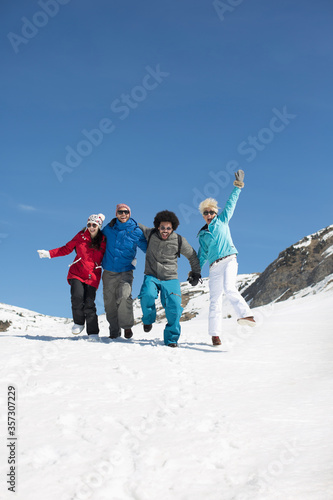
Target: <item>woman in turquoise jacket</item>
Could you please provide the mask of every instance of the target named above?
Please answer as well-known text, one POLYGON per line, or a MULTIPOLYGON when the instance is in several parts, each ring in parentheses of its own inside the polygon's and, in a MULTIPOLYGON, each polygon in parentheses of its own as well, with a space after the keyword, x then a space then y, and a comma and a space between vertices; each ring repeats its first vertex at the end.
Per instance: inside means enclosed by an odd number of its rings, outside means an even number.
POLYGON ((233 306, 238 316, 238 323, 244 325, 255 326, 255 321, 249 307, 244 299, 236 288, 236 280, 238 268, 237 257, 238 252, 233 243, 230 232, 229 222, 234 212, 237 201, 242 187, 244 187, 244 172, 240 169, 235 175, 236 179, 234 183, 234 188, 222 212, 218 215, 218 205, 216 200, 212 198, 208 198, 200 203, 199 209, 206 223, 198 233, 200 246, 198 254, 201 270, 207 261, 209 262, 209 287, 210 295, 209 318, 209 334, 211 335, 213 345, 221 345, 220 335, 222 331, 222 293, 224 292, 233 306))

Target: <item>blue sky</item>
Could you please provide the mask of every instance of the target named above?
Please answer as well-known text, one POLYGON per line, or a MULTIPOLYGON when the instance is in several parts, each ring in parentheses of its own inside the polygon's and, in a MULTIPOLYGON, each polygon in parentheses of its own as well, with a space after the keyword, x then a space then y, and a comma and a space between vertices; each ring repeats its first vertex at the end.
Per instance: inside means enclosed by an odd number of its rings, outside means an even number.
MULTIPOLYGON (((105 213, 107 221, 114 217, 116 203, 128 203, 136 220, 150 227, 156 212, 166 209, 175 211, 180 219, 179 232, 197 249, 197 232, 204 223, 196 208, 203 197, 215 196, 223 208, 232 187, 234 169, 241 168, 245 171, 245 185, 230 224, 233 239, 237 248, 240 273, 262 272, 284 249, 303 237, 332 223, 332 170, 333 6, 330 0, 261 1, 257 0, 229 0, 217 2, 192 0, 162 2, 125 0, 120 1, 56 0, 25 1, 19 0, 1 6, 2 114, 0 245, 2 268, 0 301, 46 314, 71 317, 67 269, 74 255, 50 260, 40 260, 36 249, 51 249, 65 244, 83 227, 90 213, 105 213)), ((142 281, 144 257, 138 250, 138 265, 135 275, 133 295, 137 296, 142 281)), ((179 262, 179 278, 185 282, 190 266, 183 256, 179 262)), ((103 313, 101 286, 97 298, 98 312, 103 313)))

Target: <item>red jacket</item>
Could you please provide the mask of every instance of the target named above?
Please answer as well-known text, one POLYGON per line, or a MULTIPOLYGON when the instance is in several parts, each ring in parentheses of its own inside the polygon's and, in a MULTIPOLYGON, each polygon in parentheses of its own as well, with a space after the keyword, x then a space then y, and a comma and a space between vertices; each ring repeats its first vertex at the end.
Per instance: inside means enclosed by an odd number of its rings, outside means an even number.
POLYGON ((75 249, 76 251, 76 256, 73 262, 70 266, 67 278, 68 282, 72 278, 78 279, 82 282, 92 286, 97 289, 101 278, 101 264, 106 246, 106 238, 104 236, 99 250, 95 248, 91 248, 91 237, 87 228, 85 231, 81 231, 70 241, 62 247, 50 250, 50 256, 51 258, 68 255, 75 249))

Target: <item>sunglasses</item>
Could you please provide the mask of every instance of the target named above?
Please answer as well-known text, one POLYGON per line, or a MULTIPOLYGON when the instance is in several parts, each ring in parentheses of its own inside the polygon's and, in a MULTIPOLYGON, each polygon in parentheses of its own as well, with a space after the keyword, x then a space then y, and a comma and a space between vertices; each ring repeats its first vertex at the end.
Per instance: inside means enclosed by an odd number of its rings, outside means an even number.
POLYGON ((95 223, 88 223, 87 226, 89 229, 91 227, 96 228, 98 225, 95 223))
POLYGON ((128 215, 129 213, 129 211, 127 210, 118 210, 117 212, 119 215, 124 214, 128 215))
POLYGON ((216 215, 216 212, 212 211, 204 211, 203 214, 204 216, 211 215, 216 215))
POLYGON ((173 228, 171 227, 160 226, 160 229, 163 231, 172 231, 173 228))

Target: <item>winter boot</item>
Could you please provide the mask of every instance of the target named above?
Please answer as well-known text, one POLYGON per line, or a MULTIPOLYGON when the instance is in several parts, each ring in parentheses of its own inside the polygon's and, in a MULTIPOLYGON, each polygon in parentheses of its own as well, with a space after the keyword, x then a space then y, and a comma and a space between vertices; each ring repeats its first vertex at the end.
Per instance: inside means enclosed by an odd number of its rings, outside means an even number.
POLYGON ((129 328, 130 329, 125 329, 124 333, 124 337, 127 339, 130 339, 133 335, 133 333, 131 329, 129 328))
POLYGON ((73 335, 77 335, 81 333, 83 331, 84 327, 84 325, 82 325, 74 324, 72 328, 72 333, 73 335))
POLYGON ((89 334, 88 337, 88 341, 93 342, 99 342, 100 339, 98 334, 89 334))
POLYGON ((112 333, 110 332, 109 338, 111 339, 115 339, 121 336, 121 332, 112 332, 112 333))
POLYGON ((212 336, 212 342, 213 346, 216 346, 221 345, 221 341, 219 337, 220 336, 212 336))
POLYGON ((237 321, 239 325, 245 326, 249 326, 253 327, 257 324, 256 323, 253 316, 248 317, 240 318, 237 321))

